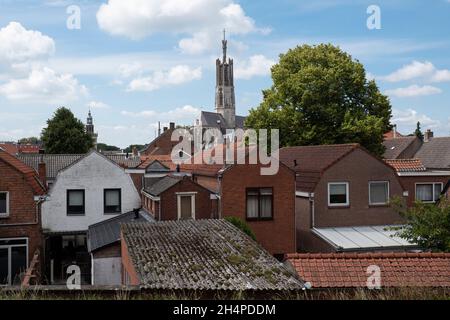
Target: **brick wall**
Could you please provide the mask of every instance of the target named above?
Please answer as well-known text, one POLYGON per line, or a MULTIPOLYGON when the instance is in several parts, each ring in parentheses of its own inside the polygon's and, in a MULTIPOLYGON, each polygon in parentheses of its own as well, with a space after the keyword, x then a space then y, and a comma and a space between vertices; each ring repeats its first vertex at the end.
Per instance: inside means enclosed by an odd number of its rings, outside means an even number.
POLYGON ((126 243, 123 238, 123 236, 121 233, 121 242, 120 240, 121 246, 122 268, 122 284, 126 284, 125 281, 125 276, 127 275, 130 281, 129 285, 131 285, 136 286, 140 284, 140 280, 131 260, 126 243))
MULTIPOLYGON (((211 192, 190 180, 191 178, 185 177, 181 182, 170 188, 160 195, 161 215, 161 220, 178 220, 177 211, 177 193, 184 192, 196 192, 195 199, 195 217, 197 220, 202 219, 210 219, 214 217, 214 213, 212 211, 212 201, 210 198, 211 192)), ((155 217, 159 217, 157 213, 155 217)))
POLYGON ((40 207, 38 213, 34 199, 34 192, 32 188, 27 182, 23 175, 14 168, 0 160, 0 191, 9 191, 9 217, 4 218, 0 218, 0 238, 28 238, 28 244, 29 260, 30 262, 36 249, 41 248, 43 240, 40 223, 40 207), (15 224, 28 224, 24 225, 10 226, 15 224))
POLYGON ((397 196, 403 197, 403 189, 397 176, 393 169, 382 162, 373 157, 363 150, 357 149, 341 160, 326 171, 317 185, 314 191, 315 197, 315 227, 322 227, 366 226, 375 225, 385 225, 401 223, 405 221, 389 206, 369 206, 369 181, 389 181, 390 197, 397 196), (350 205, 346 207, 328 207, 328 182, 349 182, 349 195, 350 205))
POLYGON ((264 176, 260 175, 260 165, 235 165, 224 172, 222 180, 221 207, 221 211, 222 217, 231 216, 236 216, 246 222, 246 188, 261 188, 268 187, 273 188, 273 220, 267 221, 247 221, 248 224, 255 234, 258 242, 267 250, 272 254, 280 254, 296 252, 295 233, 295 174, 290 170, 284 166, 280 166, 278 174, 274 176, 264 176))
POLYGON ((400 176, 400 180, 405 189, 407 190, 409 195, 407 201, 408 206, 412 206, 416 200, 416 196, 415 187, 416 183, 442 183, 444 188, 450 178, 450 176, 400 176))

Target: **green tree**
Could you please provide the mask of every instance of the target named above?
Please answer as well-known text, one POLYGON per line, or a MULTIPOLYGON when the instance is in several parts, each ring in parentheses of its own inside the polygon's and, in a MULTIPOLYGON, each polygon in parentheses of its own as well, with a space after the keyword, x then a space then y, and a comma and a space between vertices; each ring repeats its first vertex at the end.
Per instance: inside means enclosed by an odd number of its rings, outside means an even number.
POLYGON ((119 147, 115 146, 108 145, 104 143, 97 143, 97 150, 100 151, 120 151, 121 149, 119 147))
POLYGON ((53 154, 68 154, 87 153, 93 146, 93 138, 85 131, 85 125, 78 119, 74 115, 70 110, 64 107, 62 107, 57 109, 52 118, 47 121, 47 127, 42 130, 41 137, 46 153, 53 154))
POLYGON ((406 227, 397 230, 397 234, 401 237, 411 242, 417 243, 420 247, 436 251, 450 252, 450 202, 443 197, 438 204, 429 204, 421 202, 416 202, 412 208, 406 208, 402 200, 398 198, 393 200, 394 207, 406 221, 406 227))
POLYGON ((246 234, 251 238, 256 241, 256 237, 255 235, 247 223, 242 220, 238 218, 233 216, 228 216, 230 217, 225 217, 224 219, 232 224, 246 234))
POLYGON ((18 141, 19 144, 32 144, 37 145, 35 144, 40 144, 40 142, 39 138, 35 137, 29 137, 27 138, 23 138, 18 141))
POLYGON ((415 131, 414 134, 416 136, 420 139, 423 140, 424 138, 424 136, 421 130, 421 126, 420 122, 417 122, 417 126, 415 131))
POLYGON ((347 143, 357 142, 376 154, 381 155, 385 149, 382 145, 383 133, 390 130, 391 106, 387 97, 381 94, 374 80, 367 80, 364 66, 339 48, 329 44, 323 44, 316 46, 303 45, 290 50, 285 54, 280 55, 280 62, 271 68, 273 84, 271 88, 263 91, 263 101, 256 109, 252 109, 246 121, 246 127, 258 129, 264 128, 280 130, 280 146, 309 145, 347 143))

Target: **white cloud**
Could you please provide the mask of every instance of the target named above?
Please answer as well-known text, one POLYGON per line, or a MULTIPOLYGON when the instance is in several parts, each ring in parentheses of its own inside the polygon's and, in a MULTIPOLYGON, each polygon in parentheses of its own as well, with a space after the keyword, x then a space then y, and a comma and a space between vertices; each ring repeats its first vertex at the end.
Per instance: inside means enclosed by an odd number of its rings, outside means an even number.
POLYGON ((128 86, 127 91, 153 91, 167 86, 178 85, 196 80, 201 79, 202 75, 202 68, 192 68, 188 66, 184 65, 179 65, 174 67, 167 71, 157 71, 152 74, 148 76, 142 77, 137 78, 131 81, 128 86))
POLYGON ((264 76, 270 74, 270 70, 272 66, 276 63, 274 60, 271 60, 262 55, 255 55, 250 57, 248 61, 244 61, 240 63, 236 68, 235 73, 235 77, 238 79, 244 79, 248 80, 255 76, 264 76))
POLYGON ((65 103, 76 100, 82 96, 87 96, 88 92, 86 87, 79 84, 78 80, 70 74, 58 74, 52 69, 45 67, 39 67, 33 69, 26 78, 17 79, 13 79, 4 84, 0 85, 0 94, 5 96, 8 100, 24 100, 36 102, 65 103))
POLYGON ((440 126, 440 121, 432 119, 426 115, 422 114, 418 114, 417 111, 412 109, 402 110, 393 109, 393 117, 392 119, 393 123, 404 126, 410 128, 415 128, 417 123, 420 122, 423 127, 436 128, 440 126))
POLYGON ((441 82, 450 81, 450 70, 443 69, 441 70, 437 69, 431 62, 427 61, 423 62, 418 61, 414 61, 409 64, 402 67, 396 71, 392 73, 387 76, 380 78, 389 82, 398 82, 402 81, 415 79, 420 78, 427 82, 441 82))
POLYGON ((111 107, 107 104, 103 102, 99 101, 91 101, 86 105, 91 109, 110 109, 111 107))
POLYGON ((391 96, 403 98, 406 97, 411 97, 422 96, 438 94, 442 92, 442 90, 436 87, 435 87, 427 85, 424 86, 412 85, 408 87, 386 90, 386 94, 390 95, 391 96))
POLYGON ((159 121, 177 121, 187 120, 193 123, 197 119, 199 118, 201 111, 200 109, 190 105, 184 105, 186 106, 176 108, 165 112, 159 112, 152 110, 145 110, 138 112, 122 111, 121 114, 125 116, 137 118, 153 118, 159 121))
POLYGON ((137 40, 156 33, 169 33, 188 36, 179 41, 179 48, 188 53, 200 53, 210 48, 213 43, 212 39, 216 39, 224 27, 232 34, 247 34, 251 32, 260 32, 264 34, 270 32, 268 28, 262 29, 257 28, 253 19, 245 14, 241 6, 229 0, 155 0, 151 1, 141 0, 109 0, 107 4, 102 4, 97 13, 97 21, 101 29, 113 35, 123 36, 137 40))
POLYGON ((54 40, 38 31, 27 30, 19 23, 15 22, 11 22, 5 27, 0 30, 0 60, 4 60, 12 62, 23 61, 33 59, 46 58, 55 53, 55 45, 54 40))

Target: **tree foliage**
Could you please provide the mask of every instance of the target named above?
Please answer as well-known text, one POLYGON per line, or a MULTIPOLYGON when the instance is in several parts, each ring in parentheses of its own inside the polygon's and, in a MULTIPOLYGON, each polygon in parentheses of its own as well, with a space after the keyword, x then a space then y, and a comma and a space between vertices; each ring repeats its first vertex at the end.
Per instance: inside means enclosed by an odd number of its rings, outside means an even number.
POLYGON ((52 118, 47 121, 47 127, 42 130, 41 139, 44 144, 45 151, 49 154, 76 154, 88 152, 93 146, 93 138, 85 131, 85 125, 78 119, 74 115, 70 110, 64 107, 62 107, 57 109, 52 118))
POLYGON ((419 139, 423 140, 424 138, 424 136, 421 130, 421 126, 420 122, 417 122, 416 131, 415 129, 414 135, 418 137, 419 139))
POLYGON ((412 208, 406 208, 399 198, 393 201, 394 206, 401 216, 406 219, 406 227, 398 230, 398 235, 403 238, 411 242, 417 243, 420 247, 436 251, 450 252, 450 202, 443 197, 438 204, 429 204, 421 202, 416 202, 412 208))
POLYGON ((97 150, 100 151, 120 151, 121 149, 119 147, 110 145, 103 143, 97 143, 97 150))
POLYGON ((251 238, 256 241, 256 237, 255 235, 247 223, 246 223, 242 220, 236 217, 232 216, 228 217, 225 217, 225 220, 229 222, 246 234, 251 238))
POLYGON ((383 134, 390 129, 391 107, 389 100, 379 90, 374 80, 367 80, 365 70, 362 64, 353 60, 351 56, 330 44, 323 44, 316 46, 303 45, 290 50, 285 54, 280 55, 280 62, 272 68, 272 74, 273 84, 271 88, 263 91, 263 101, 257 109, 252 109, 245 125, 250 128, 261 129, 280 129, 280 146, 309 145, 347 143, 359 143, 376 154, 380 155, 385 151, 382 145, 383 134))

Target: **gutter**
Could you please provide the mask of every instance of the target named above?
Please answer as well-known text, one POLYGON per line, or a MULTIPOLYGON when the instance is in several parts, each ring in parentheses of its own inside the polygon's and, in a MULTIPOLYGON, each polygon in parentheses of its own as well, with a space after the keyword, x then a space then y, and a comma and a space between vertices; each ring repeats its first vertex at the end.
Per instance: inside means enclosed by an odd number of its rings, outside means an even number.
POLYGON ((35 210, 36 214, 35 215, 35 221, 33 222, 20 223, 10 224, 0 224, 0 228, 3 227, 9 227, 26 226, 30 226, 39 225, 39 205, 46 201, 47 200, 46 196, 38 196, 40 197, 35 197, 36 201, 36 205, 35 210))

